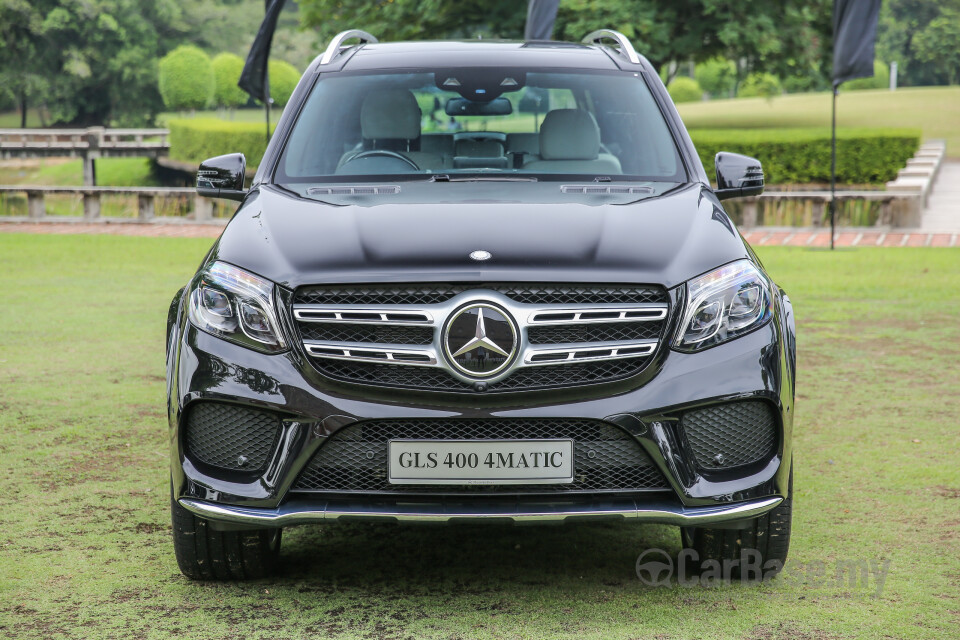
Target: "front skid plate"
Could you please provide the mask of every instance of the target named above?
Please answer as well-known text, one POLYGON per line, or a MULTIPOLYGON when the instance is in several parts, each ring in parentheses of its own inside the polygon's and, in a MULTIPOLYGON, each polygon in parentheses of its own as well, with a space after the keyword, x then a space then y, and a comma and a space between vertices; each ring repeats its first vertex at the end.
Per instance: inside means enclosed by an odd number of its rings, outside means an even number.
POLYGON ((636 519, 642 522, 669 524, 687 527, 726 523, 758 517, 778 506, 784 498, 777 496, 745 502, 697 507, 689 507, 668 503, 639 503, 631 499, 614 500, 577 505, 565 504, 484 504, 428 505, 403 503, 381 504, 360 504, 336 501, 307 503, 292 501, 276 509, 263 509, 217 504, 190 498, 180 498, 179 503, 197 516, 210 520, 241 525, 265 527, 279 527, 341 519, 350 520, 381 520, 403 522, 439 522, 481 520, 491 521, 500 520, 518 522, 560 522, 568 520, 610 518, 636 519))

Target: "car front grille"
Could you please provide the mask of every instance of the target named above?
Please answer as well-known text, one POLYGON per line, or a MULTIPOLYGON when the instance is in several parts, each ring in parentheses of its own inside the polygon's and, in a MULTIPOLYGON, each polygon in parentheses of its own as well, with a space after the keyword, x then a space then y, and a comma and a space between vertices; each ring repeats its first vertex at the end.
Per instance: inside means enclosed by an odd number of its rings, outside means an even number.
POLYGON ((246 472, 258 472, 265 468, 279 436, 280 420, 273 414, 239 406, 215 402, 200 402, 190 407, 185 422, 185 446, 187 456, 201 463, 221 469, 246 472))
POLYGON ((385 387, 454 392, 503 392, 568 387, 616 381, 636 376, 648 366, 663 339, 668 322, 669 302, 667 292, 658 286, 525 283, 427 284, 305 286, 294 291, 290 311, 311 364, 322 374, 337 381, 385 387), (477 301, 491 302, 506 310, 517 323, 519 355, 504 372, 485 382, 457 373, 443 353, 443 330, 448 317, 465 303, 477 301))
POLYGON ((429 284, 372 285, 330 285, 301 287, 295 293, 294 304, 379 305, 429 305, 448 301, 457 295, 473 289, 480 289, 496 291, 517 302, 528 304, 617 304, 640 303, 667 303, 666 291, 657 287, 625 285, 601 285, 513 283, 455 284, 429 284))
POLYGON ((618 427, 602 421, 571 419, 424 419, 363 421, 346 427, 331 436, 321 447, 293 485, 292 490, 299 492, 387 494, 429 494, 487 496, 533 494, 625 493, 669 489, 666 480, 634 438, 618 427), (570 439, 574 441, 574 482, 566 484, 518 485, 393 485, 388 482, 388 442, 397 439, 430 440, 515 440, 570 439))
POLYGON ((681 426, 698 465, 705 471, 727 469, 755 463, 768 459, 774 454, 778 443, 778 420, 772 405, 764 401, 742 401, 713 406, 684 413, 681 419, 681 426))

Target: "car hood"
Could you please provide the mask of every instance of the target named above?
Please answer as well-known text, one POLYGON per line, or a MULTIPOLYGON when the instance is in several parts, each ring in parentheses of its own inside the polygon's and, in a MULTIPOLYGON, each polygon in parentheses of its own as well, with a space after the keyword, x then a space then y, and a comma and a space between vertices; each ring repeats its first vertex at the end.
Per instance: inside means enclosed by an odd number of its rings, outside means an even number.
POLYGON ((290 288, 306 284, 342 282, 465 281, 524 281, 642 283, 674 286, 724 263, 751 255, 740 236, 712 195, 700 184, 672 185, 651 189, 644 195, 531 199, 531 184, 492 183, 481 185, 435 184, 409 189, 404 198, 344 199, 323 202, 264 185, 250 195, 231 221, 210 256, 237 265, 290 288), (469 256, 478 249, 491 253, 490 259, 478 263, 469 256))

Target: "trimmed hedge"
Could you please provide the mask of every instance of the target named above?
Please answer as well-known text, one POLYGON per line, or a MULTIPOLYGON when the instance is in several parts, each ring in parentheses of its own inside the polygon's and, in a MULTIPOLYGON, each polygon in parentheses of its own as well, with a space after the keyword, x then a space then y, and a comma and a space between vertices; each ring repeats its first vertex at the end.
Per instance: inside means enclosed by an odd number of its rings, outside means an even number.
POLYGON ((276 106, 283 107, 287 104, 300 79, 301 75, 299 71, 291 64, 281 60, 270 60, 268 64, 268 71, 270 96, 276 106))
POLYGON ((240 107, 246 104, 249 98, 248 94, 237 85, 244 66, 244 61, 240 56, 229 53, 220 53, 212 59, 212 66, 215 77, 215 90, 214 97, 216 106, 230 108, 240 107))
MULTIPOLYGON (((226 121, 210 118, 172 120, 168 123, 170 148, 170 157, 175 160, 198 164, 208 158, 229 153, 239 152, 245 155, 248 167, 257 166, 260 162, 266 149, 265 124, 226 121)), ((275 124, 271 124, 271 128, 275 130, 275 124)))
POLYGON ((671 81, 667 88, 672 100, 677 103, 701 101, 703 97, 703 91, 698 83, 695 79, 684 76, 678 76, 671 81))
MULTIPOLYGON (((744 154, 759 159, 763 166, 766 184, 783 184, 830 183, 830 129, 752 129, 748 130, 728 129, 691 129, 689 132, 711 181, 715 176, 714 159, 717 152, 726 151, 744 154)), ((921 134, 917 129, 839 129, 837 133, 837 182, 844 184, 882 184, 895 178, 899 169, 903 168, 919 147, 921 134)))
POLYGON ((159 91, 167 108, 176 110, 205 108, 213 103, 215 87, 215 76, 210 58, 203 50, 191 45, 183 45, 170 52, 159 61, 159 91))

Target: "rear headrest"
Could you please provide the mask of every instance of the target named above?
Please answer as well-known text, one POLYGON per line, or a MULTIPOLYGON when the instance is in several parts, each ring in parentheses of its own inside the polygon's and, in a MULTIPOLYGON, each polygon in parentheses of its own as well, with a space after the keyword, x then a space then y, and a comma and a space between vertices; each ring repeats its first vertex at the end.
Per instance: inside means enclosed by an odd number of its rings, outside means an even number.
POLYGON ((366 139, 394 139, 413 140, 420 136, 421 113, 417 101, 410 91, 399 89, 373 93, 366 97, 361 108, 361 124, 362 136, 366 139))
POLYGON ((599 128, 592 115, 586 111, 575 109, 559 109, 547 112, 540 130, 540 154, 543 160, 592 160, 598 157, 600 146, 599 128))

